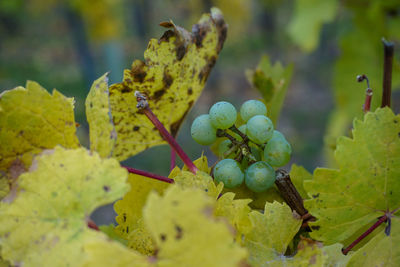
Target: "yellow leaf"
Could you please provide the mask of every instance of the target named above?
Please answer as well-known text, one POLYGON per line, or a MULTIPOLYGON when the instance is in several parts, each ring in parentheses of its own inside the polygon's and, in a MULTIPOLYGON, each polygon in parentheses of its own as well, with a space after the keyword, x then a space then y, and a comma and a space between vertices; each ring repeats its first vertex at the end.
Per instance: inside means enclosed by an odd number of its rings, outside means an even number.
POLYGON ((65 97, 54 89, 52 94, 50 94, 38 84, 31 81, 27 81, 26 88, 20 87, 3 92, 0 96, 0 172, 4 172, 11 185, 19 175, 27 170, 31 164, 33 157, 46 149, 54 148, 58 144, 67 148, 75 148, 79 146, 78 140, 75 134, 76 130, 74 118, 74 99, 65 97))
POLYGON ((153 254, 154 248, 148 233, 144 228, 141 220, 142 216, 142 211, 150 192, 154 190, 161 194, 162 194, 169 184, 164 182, 134 174, 129 174, 128 181, 131 187, 130 191, 124 196, 122 200, 117 201, 114 205, 114 208, 117 214, 116 220, 118 224, 115 229, 118 235, 128 241, 128 246, 139 251, 144 254, 149 255, 153 254))
POLYGON ((200 189, 206 192, 210 196, 216 200, 223 188, 223 184, 222 182, 217 185, 216 186, 212 177, 206 173, 199 171, 195 174, 188 171, 174 171, 174 173, 171 172, 169 178, 173 178, 176 184, 184 188, 193 188, 200 189))
POLYGON ((104 237, 102 233, 87 228, 87 220, 90 214, 98 207, 116 200, 128 191, 129 187, 125 182, 127 175, 126 170, 120 167, 119 162, 114 159, 103 160, 96 154, 92 155, 84 149, 67 150, 58 146, 53 150, 49 150, 38 156, 32 165, 31 171, 20 175, 18 182, 18 191, 15 198, 8 201, 0 202, 0 238, 3 258, 10 261, 15 265, 32 266, 78 266, 86 256, 83 247, 86 242, 95 242, 104 237))
POLYGON ((96 240, 96 242, 88 242, 84 245, 84 249, 88 255, 82 265, 84 267, 126 267, 130 266, 141 267, 148 267, 152 266, 150 259, 134 251, 129 249, 118 243, 102 239, 104 240, 96 240))
POLYGON ((155 240, 158 249, 157 258, 158 266, 236 266, 247 257, 247 251, 234 242, 234 237, 232 232, 228 225, 223 221, 217 220, 213 215, 215 200, 206 195, 202 190, 196 189, 184 189, 175 185, 171 185, 166 191, 163 197, 159 196, 155 193, 150 194, 148 201, 144 210, 144 217, 145 223, 155 240))
POLYGON ((125 70, 122 83, 114 84, 109 88, 111 113, 117 134, 117 139, 113 153, 116 158, 123 160, 142 151, 147 148, 165 143, 164 139, 154 130, 154 126, 144 114, 137 109, 135 91, 139 91, 148 97, 150 107, 154 113, 172 134, 176 136, 183 119, 199 96, 222 47, 226 36, 227 28, 222 15, 218 9, 213 8, 210 14, 203 15, 198 24, 194 25, 192 34, 170 22, 164 22, 161 26, 173 28, 164 33, 160 40, 153 39, 149 42, 148 47, 144 54, 145 61, 135 60, 130 70, 125 70))
POLYGON ((237 231, 237 241, 241 243, 242 235, 248 233, 252 227, 252 224, 249 215, 251 208, 247 205, 253 200, 249 199, 234 199, 235 195, 234 193, 229 192, 222 195, 217 201, 215 211, 215 216, 222 216, 228 219, 232 226, 234 226, 237 231))
POLYGON ((97 151, 101 157, 111 157, 117 136, 112 120, 109 103, 108 72, 94 82, 86 99, 85 106, 86 104, 86 114, 89 125, 90 143, 90 149, 93 151, 97 151))

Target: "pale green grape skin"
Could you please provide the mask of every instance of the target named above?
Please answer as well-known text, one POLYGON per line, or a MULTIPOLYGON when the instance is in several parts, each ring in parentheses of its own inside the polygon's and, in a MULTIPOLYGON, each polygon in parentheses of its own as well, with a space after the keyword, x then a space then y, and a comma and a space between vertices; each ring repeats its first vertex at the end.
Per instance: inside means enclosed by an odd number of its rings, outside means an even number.
POLYGON ((246 124, 241 125, 238 129, 240 131, 244 134, 246 134, 247 128, 246 124))
POLYGON ((232 159, 224 159, 217 163, 217 164, 214 169, 214 178, 217 183, 222 182, 224 183, 224 187, 229 188, 234 188, 242 184, 244 180, 244 175, 241 169, 241 167, 239 163, 232 159))
POLYGON ((280 167, 286 165, 290 160, 291 155, 292 151, 290 144, 287 141, 283 136, 283 135, 274 134, 272 138, 269 140, 264 149, 264 160, 272 166, 275 167, 280 167))
POLYGON ((282 138, 286 140, 285 136, 280 132, 276 130, 274 130, 273 134, 271 138, 271 139, 276 138, 282 138))
POLYGON ((204 114, 199 116, 193 121, 191 128, 191 135, 194 140, 199 144, 204 145, 210 145, 215 142, 217 138, 216 134, 216 130, 211 124, 210 119, 208 114, 204 114))
POLYGON ((215 103, 210 109, 209 112, 211 123, 215 129, 227 129, 232 126, 236 122, 237 116, 237 112, 235 108, 231 103, 223 101, 215 103))
POLYGON ((258 192, 263 192, 272 187, 274 183, 276 178, 274 169, 267 163, 263 161, 260 161, 253 164, 245 170, 245 181, 246 185, 251 191, 258 192))
POLYGON ((220 158, 230 158, 234 157, 234 153, 232 153, 226 156, 224 156, 224 153, 228 151, 228 150, 232 148, 232 142, 229 140, 223 140, 218 146, 218 154, 220 158))
POLYGON ((248 120, 247 124, 247 129, 246 131, 247 135, 251 141, 257 144, 263 144, 265 143, 272 137, 274 129, 272 121, 267 117, 263 115, 257 115, 248 120))
POLYGON ((241 107, 240 110, 240 114, 242 119, 247 122, 248 120, 256 115, 267 115, 267 109, 265 105, 265 104, 260 101, 256 100, 249 100, 245 102, 244 102, 241 107))

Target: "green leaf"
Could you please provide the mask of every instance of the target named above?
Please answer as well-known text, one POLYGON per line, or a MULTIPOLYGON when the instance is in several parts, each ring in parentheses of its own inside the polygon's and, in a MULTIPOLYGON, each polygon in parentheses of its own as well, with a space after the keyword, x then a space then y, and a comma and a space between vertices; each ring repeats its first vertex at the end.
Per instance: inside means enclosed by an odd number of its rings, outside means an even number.
POLYGON ((259 64, 255 70, 247 70, 246 75, 248 79, 255 89, 257 89, 261 94, 267 107, 268 111, 268 117, 276 124, 282 107, 288 86, 290 82, 293 70, 293 65, 289 65, 288 67, 284 68, 280 62, 273 64, 270 61, 268 56, 264 55, 261 59, 259 64))
POLYGON ((400 242, 400 220, 397 216, 392 218, 390 234, 387 236, 383 230, 377 235, 372 238, 367 244, 355 252, 352 257, 347 266, 397 266, 400 261, 400 250, 398 245, 400 242))
POLYGON ((0 240, 3 258, 15 265, 34 266, 78 266, 86 256, 83 247, 86 242, 97 242, 104 238, 102 233, 87 228, 87 221, 90 214, 98 207, 116 200, 128 191, 129 187, 125 182, 128 174, 115 159, 102 160, 96 153, 92 155, 84 149, 67 150, 58 146, 53 150, 49 150, 38 156, 32 165, 30 172, 26 172, 19 177, 18 186, 15 198, 0 202, 0 240))
POLYGON ((106 225, 104 225, 98 226, 99 230, 107 235, 107 237, 111 239, 119 242, 124 245, 127 245, 127 241, 123 239, 119 236, 118 235, 115 230, 115 225, 111 223, 112 224, 106 225))
POLYGON ((309 198, 305 189, 303 185, 304 181, 311 180, 312 178, 312 174, 307 171, 304 167, 294 164, 291 166, 290 177, 292 182, 299 193, 303 199, 305 199, 309 198))
POLYGON ((289 244, 300 228, 302 221, 299 215, 295 213, 285 204, 281 204, 277 202, 266 203, 264 213, 253 211, 250 214, 250 218, 253 227, 249 233, 245 234, 244 243, 250 254, 249 261, 253 266, 267 266, 268 262, 276 260, 283 257, 289 244))
POLYGON ((150 194, 148 201, 144 210, 144 216, 145 224, 155 239, 158 249, 157 257, 158 265, 163 266, 233 266, 237 265, 247 257, 247 251, 234 242, 234 237, 229 225, 222 220, 217 220, 213 215, 215 200, 199 189, 183 189, 180 186, 172 185, 166 191, 163 197, 159 196, 155 193, 150 194))
POLYGON ((38 84, 32 81, 28 81, 25 88, 19 87, 3 92, 0 96, 0 178, 1 183, 0 190, 2 195, 9 191, 4 184, 12 185, 20 174, 26 171, 31 164, 33 157, 44 150, 53 148, 58 144, 67 148, 75 148, 79 146, 78 140, 75 134, 76 130, 74 118, 74 99, 65 97, 54 89, 52 94, 50 94, 38 84))
POLYGON ((327 244, 342 242, 354 234, 357 230, 370 223, 375 221, 387 211, 391 211, 400 207, 400 161, 400 115, 395 116, 389 108, 383 108, 366 114, 363 121, 355 119, 354 123, 353 138, 342 137, 338 139, 335 157, 338 163, 339 169, 331 169, 319 168, 315 170, 313 180, 303 182, 305 187, 312 199, 305 201, 305 206, 318 220, 309 224, 314 231, 310 233, 312 237, 327 244))
POLYGON ((154 126, 150 121, 136 106, 137 102, 134 94, 136 90, 146 95, 149 101, 149 105, 153 112, 172 134, 176 136, 182 121, 199 96, 222 47, 226 37, 227 27, 219 10, 213 7, 210 14, 203 15, 198 24, 194 25, 192 34, 170 22, 161 23, 163 27, 173 28, 164 33, 160 40, 153 39, 149 42, 148 47, 144 54, 145 61, 135 60, 130 70, 125 70, 122 83, 115 84, 110 87, 110 103, 112 118, 117 134, 117 140, 112 154, 121 161, 148 148, 156 145, 165 144, 165 140, 154 130, 154 126))
POLYGON ((114 125, 113 124, 109 102, 108 72, 94 82, 86 99, 85 106, 86 104, 86 114, 89 125, 90 143, 90 149, 93 151, 97 151, 101 157, 108 157, 112 155, 113 150, 117 136, 114 125))
POLYGON ((319 43, 319 37, 322 26, 324 23, 328 23, 333 21, 336 15, 340 3, 336 0, 327 0, 323 1, 315 0, 296 0, 296 4, 294 16, 288 27, 288 31, 289 35, 296 44, 300 46, 300 48, 306 52, 310 52, 314 50, 319 43))

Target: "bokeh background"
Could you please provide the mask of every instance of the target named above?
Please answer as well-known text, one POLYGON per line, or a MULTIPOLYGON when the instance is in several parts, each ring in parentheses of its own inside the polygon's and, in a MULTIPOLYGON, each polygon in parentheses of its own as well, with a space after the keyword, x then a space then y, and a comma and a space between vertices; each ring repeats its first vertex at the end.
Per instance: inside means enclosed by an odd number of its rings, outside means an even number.
MULTIPOLYGON (((398 112, 400 108, 400 95, 397 90, 400 84, 399 66, 400 14, 400 0, 323 0, 192 0, 186 1, 166 0, 0 0, 0 91, 25 85, 26 80, 35 80, 50 91, 55 88, 67 96, 75 98, 75 120, 81 125, 78 129, 79 139, 84 146, 88 146, 88 127, 84 110, 84 101, 92 82, 106 72, 111 70, 110 77, 111 83, 121 82, 123 69, 129 68, 134 59, 143 59, 143 54, 150 38, 159 38, 165 30, 157 24, 171 19, 178 25, 190 30, 192 25, 214 5, 221 9, 229 26, 228 37, 216 65, 212 71, 202 95, 188 116, 180 131, 178 138, 184 149, 193 159, 199 157, 204 150, 212 162, 216 160, 207 148, 196 144, 190 137, 190 123, 198 114, 206 113, 211 105, 220 100, 229 101, 239 108, 244 100, 261 97, 259 92, 251 86, 245 75, 246 70, 255 69, 262 56, 267 53, 272 62, 280 61, 285 66, 293 64, 294 70, 277 128, 284 133, 292 145, 294 153, 291 163, 302 165, 311 171, 318 166, 334 165, 332 150, 337 136, 348 135, 353 118, 362 116, 361 110, 367 84, 356 82, 356 75, 364 73, 369 77, 374 91, 374 106, 379 106, 382 84, 383 62, 382 37, 395 43, 395 57, 393 75, 393 108, 398 112)), ((168 175, 170 149, 166 146, 159 146, 144 152, 128 160, 125 164, 164 175, 168 175)))

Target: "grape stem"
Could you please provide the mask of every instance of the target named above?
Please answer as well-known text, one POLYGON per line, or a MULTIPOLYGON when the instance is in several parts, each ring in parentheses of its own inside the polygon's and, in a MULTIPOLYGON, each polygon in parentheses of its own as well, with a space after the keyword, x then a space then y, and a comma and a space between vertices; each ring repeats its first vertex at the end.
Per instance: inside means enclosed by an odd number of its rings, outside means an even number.
POLYGON ((310 215, 306 209, 303 204, 303 200, 301 196, 290 179, 290 176, 285 170, 279 169, 276 172, 276 178, 275 183, 282 196, 291 209, 296 211, 304 220, 308 220, 315 219, 312 215, 310 215))
POLYGON ((173 179, 162 176, 145 171, 141 170, 126 166, 120 166, 122 167, 126 169, 127 169, 128 172, 131 173, 147 177, 153 179, 154 179, 165 182, 170 183, 174 183, 174 181, 173 179))
POLYGON ((239 130, 235 125, 234 125, 229 128, 229 129, 237 134, 242 138, 244 143, 247 143, 249 139, 248 139, 247 135, 246 135, 239 130))
POLYGON ((137 107, 138 109, 143 111, 144 113, 159 131, 165 141, 167 141, 171 147, 178 155, 191 172, 195 174, 197 173, 198 169, 187 155, 168 131, 152 111, 149 106, 147 99, 144 95, 137 91, 135 93, 138 102, 137 107))
POLYGON ((237 140, 237 139, 225 131, 226 130, 217 129, 217 137, 226 137, 231 141, 234 146, 235 147, 240 148, 240 152, 235 158, 236 161, 240 161, 243 159, 243 155, 249 159, 249 163, 250 165, 256 162, 257 161, 256 159, 251 153, 250 147, 248 145, 249 140, 247 136, 238 130, 234 124, 230 129, 236 133, 236 130, 240 133, 241 138, 242 136, 242 141, 237 140))
POLYGON ((381 107, 385 107, 386 106, 390 107, 391 105, 391 96, 392 74, 393 61, 394 53, 394 44, 391 42, 389 42, 384 39, 382 39, 382 40, 384 47, 384 59, 383 80, 383 91, 381 107))

